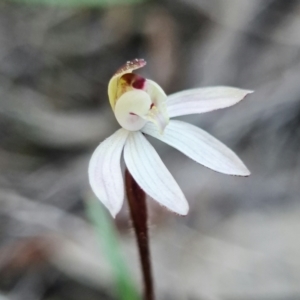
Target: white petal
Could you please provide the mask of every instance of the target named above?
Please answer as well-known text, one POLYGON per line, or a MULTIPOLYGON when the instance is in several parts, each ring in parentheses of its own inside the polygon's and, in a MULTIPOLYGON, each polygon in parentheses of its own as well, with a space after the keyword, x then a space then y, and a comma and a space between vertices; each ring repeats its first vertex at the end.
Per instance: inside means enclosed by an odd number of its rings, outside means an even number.
POLYGON ((189 207, 184 195, 173 177, 168 170, 153 147, 140 132, 134 132, 129 135, 124 148, 124 157, 127 168, 141 188, 150 196, 161 204, 165 206, 169 209, 181 215, 187 215, 189 207))
POLYGON ((149 94, 155 106, 159 107, 165 103, 167 99, 167 96, 162 88, 155 82, 149 79, 146 79, 146 84, 145 89, 148 94, 149 94))
POLYGON ((237 103, 246 97, 245 96, 253 92, 254 91, 240 89, 231 87, 213 87, 199 88, 187 90, 173 94, 169 95, 167 99, 167 106, 169 117, 173 117, 185 115, 190 114, 195 114, 202 113, 219 109, 231 106, 237 103))
MULTIPOLYGON (((169 118, 166 105, 167 97, 167 96, 161 87, 155 82, 147 78, 145 87, 146 91, 150 96, 153 104, 154 104, 154 112, 152 108, 152 111, 155 117, 154 124, 155 122, 157 126, 159 126, 161 131, 163 131, 165 127, 168 123, 169 122, 169 118)), ((150 121, 152 121, 153 122, 154 121, 150 119, 150 121)))
POLYGON ((146 124, 142 131, 168 144, 182 152, 189 157, 199 163, 213 170, 230 175, 248 176, 250 173, 248 169, 233 151, 209 134, 201 129, 195 126, 181 121, 171 120, 168 126, 166 127, 163 135, 160 134, 156 127, 149 123, 146 124))
POLYGON ((129 133, 128 130, 120 129, 111 136, 102 142, 96 149, 93 154, 89 164, 88 175, 89 173, 89 181, 92 189, 101 202, 105 205, 114 218, 120 210, 124 199, 124 186, 120 163, 120 158, 124 145, 129 133))

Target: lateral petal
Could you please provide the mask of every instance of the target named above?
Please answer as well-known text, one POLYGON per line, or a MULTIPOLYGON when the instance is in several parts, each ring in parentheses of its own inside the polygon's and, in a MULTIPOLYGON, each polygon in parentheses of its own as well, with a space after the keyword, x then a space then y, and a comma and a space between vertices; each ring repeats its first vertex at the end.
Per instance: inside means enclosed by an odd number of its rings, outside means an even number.
POLYGON ((145 88, 146 91, 150 96, 154 105, 158 107, 165 104, 167 100, 167 96, 162 88, 155 82, 147 78, 145 88))
POLYGON ((161 132, 162 132, 169 122, 169 118, 166 104, 167 96, 161 87, 155 82, 147 78, 145 86, 145 90, 149 95, 152 101, 152 104, 151 109, 146 119, 156 124, 159 128, 161 132))
POLYGON ((180 151, 197 162, 215 171, 230 175, 249 176, 250 172, 244 164, 233 151, 205 131, 193 125, 177 120, 171 120, 169 124, 165 129, 164 133, 160 135, 160 133, 154 124, 148 123, 143 127, 142 132, 150 135, 166 143, 180 151))
POLYGON ((151 144, 146 139, 141 132, 131 132, 129 135, 124 148, 124 157, 127 168, 141 188, 150 196, 158 202, 172 211, 181 215, 186 215, 189 209, 188 204, 180 188, 171 174, 168 170, 151 144))
POLYGON ((129 133, 128 131, 122 128, 117 131, 98 146, 94 152, 91 158, 88 169, 89 181, 93 191, 99 199, 107 208, 114 218, 120 210, 124 199, 124 186, 120 163, 120 159, 123 148, 129 133))
POLYGON ((167 107, 169 118, 173 117, 191 114, 203 113, 231 106, 237 103, 246 97, 246 95, 253 93, 253 91, 240 89, 232 87, 220 86, 218 87, 211 87, 199 88, 187 90, 169 95, 167 99, 167 107))

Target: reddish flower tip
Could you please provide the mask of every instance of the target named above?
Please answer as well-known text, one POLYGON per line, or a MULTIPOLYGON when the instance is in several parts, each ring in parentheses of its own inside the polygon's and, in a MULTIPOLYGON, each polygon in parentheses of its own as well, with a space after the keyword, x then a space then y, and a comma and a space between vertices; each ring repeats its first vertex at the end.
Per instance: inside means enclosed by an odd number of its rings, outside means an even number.
POLYGON ((120 68, 117 71, 114 75, 115 76, 120 74, 125 73, 129 70, 133 70, 138 69, 145 66, 146 65, 146 61, 143 59, 137 59, 136 57, 136 59, 129 61, 127 61, 125 65, 124 65, 120 68))

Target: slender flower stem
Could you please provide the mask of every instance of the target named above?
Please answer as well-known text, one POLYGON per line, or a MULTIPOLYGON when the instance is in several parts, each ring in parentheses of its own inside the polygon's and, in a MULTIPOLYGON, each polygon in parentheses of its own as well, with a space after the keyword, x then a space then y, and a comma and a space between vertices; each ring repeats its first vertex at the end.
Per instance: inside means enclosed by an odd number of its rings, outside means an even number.
POLYGON ((130 212, 136 236, 139 252, 143 276, 144 286, 144 300, 154 300, 154 295, 152 275, 150 251, 149 247, 148 228, 147 222, 148 218, 146 202, 146 197, 145 192, 141 189, 132 176, 126 168, 125 175, 125 179, 126 191, 130 209, 130 212))

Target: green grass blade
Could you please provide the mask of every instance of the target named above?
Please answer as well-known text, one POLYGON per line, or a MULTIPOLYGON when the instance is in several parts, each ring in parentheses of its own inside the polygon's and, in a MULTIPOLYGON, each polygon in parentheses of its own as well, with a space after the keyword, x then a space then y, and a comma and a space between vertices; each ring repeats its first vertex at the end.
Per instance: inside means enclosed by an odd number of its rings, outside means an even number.
POLYGON ((127 267, 121 253, 120 246, 118 240, 118 236, 114 226, 111 218, 105 210, 102 205, 99 201, 94 199, 87 200, 86 206, 87 214, 89 218, 94 226, 98 239, 102 247, 103 251, 111 265, 116 281, 117 288, 118 294, 120 300, 140 300, 137 292, 135 288, 127 267))

